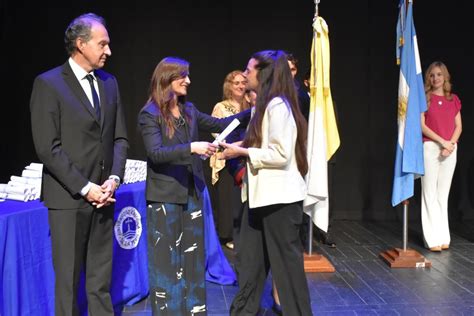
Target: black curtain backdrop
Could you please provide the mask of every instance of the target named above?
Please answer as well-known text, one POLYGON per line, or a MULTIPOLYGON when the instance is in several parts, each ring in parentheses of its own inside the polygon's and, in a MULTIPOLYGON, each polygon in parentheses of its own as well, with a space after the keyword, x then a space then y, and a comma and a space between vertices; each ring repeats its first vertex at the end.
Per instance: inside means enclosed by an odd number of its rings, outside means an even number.
MULTIPOLYGON (((244 69, 251 53, 265 49, 281 49, 293 52, 300 61, 298 77, 304 74, 310 66, 309 56, 312 34, 313 0, 273 1, 88 1, 64 2, 12 0, 0 0, 2 112, 0 124, 2 160, 0 182, 8 182, 10 175, 19 175, 24 167, 37 159, 31 137, 29 101, 33 81, 36 75, 65 62, 67 58, 63 45, 64 30, 74 17, 87 12, 94 12, 106 18, 111 42, 112 55, 104 68, 118 78, 124 103, 131 146, 129 158, 145 160, 143 145, 136 127, 136 115, 147 99, 149 80, 156 64, 165 56, 179 56, 191 62, 191 85, 188 98, 204 112, 209 113, 222 96, 222 83, 226 74, 235 69, 244 69)), ((338 111, 341 146, 337 153, 332 199, 334 219, 388 220, 400 218, 400 208, 391 208, 391 195, 397 128, 396 122, 399 69, 395 62, 395 33, 398 11, 398 1, 363 0, 359 1, 337 1, 321 0, 319 13, 329 24, 331 47, 331 89, 338 111)), ((468 9, 469 1, 448 0, 415 1, 414 15, 423 70, 433 61, 440 60, 446 63, 451 73, 454 90, 462 101, 463 133, 459 144, 458 163, 453 182, 450 201, 451 216, 455 219, 474 218, 474 189, 473 126, 473 78, 472 11, 468 9)), ((419 220, 420 190, 417 180, 415 196, 410 203, 410 220, 419 220)))

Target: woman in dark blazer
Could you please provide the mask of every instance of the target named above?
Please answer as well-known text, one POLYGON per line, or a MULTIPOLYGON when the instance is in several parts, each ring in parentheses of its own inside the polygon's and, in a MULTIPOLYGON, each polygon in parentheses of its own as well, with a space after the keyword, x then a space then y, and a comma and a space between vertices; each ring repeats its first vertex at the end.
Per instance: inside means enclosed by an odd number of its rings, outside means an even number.
POLYGON ((206 312, 205 265, 203 216, 201 198, 206 187, 202 167, 201 157, 209 157, 216 152, 217 146, 209 142, 199 141, 199 130, 216 133, 221 132, 235 117, 246 125, 250 115, 249 111, 223 119, 214 118, 201 112, 191 103, 184 101, 189 83, 189 62, 178 58, 166 57, 156 67, 152 77, 149 100, 140 112, 138 119, 147 154, 148 166, 147 170, 146 197, 148 203, 147 216, 148 264, 150 289, 153 315, 186 315, 206 312))

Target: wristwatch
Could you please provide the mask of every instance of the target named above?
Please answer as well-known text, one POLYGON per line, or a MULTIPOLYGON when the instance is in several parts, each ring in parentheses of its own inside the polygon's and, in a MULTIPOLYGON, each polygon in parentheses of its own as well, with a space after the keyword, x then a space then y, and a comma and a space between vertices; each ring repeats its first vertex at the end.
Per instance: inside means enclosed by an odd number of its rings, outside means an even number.
POLYGON ((113 181, 117 184, 116 185, 115 191, 116 189, 117 191, 120 186, 120 179, 117 177, 109 177, 109 179, 115 180, 113 181))

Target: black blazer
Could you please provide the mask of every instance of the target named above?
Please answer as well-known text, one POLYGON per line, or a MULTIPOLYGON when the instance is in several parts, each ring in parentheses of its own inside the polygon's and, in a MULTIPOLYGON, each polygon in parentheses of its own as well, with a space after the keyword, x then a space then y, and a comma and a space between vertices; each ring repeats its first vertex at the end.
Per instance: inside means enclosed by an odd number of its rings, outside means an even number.
POLYGON ((214 133, 222 132, 229 123, 235 118, 239 119, 242 126, 246 126, 250 118, 250 110, 244 111, 236 115, 220 119, 211 116, 200 112, 190 102, 182 106, 190 119, 185 124, 190 140, 180 139, 176 132, 171 139, 166 134, 166 126, 159 109, 154 103, 149 103, 139 112, 138 123, 143 139, 147 155, 147 166, 146 197, 148 201, 183 204, 187 203, 190 178, 194 181, 195 189, 199 199, 205 187, 205 181, 202 166, 202 161, 199 155, 191 154, 190 143, 199 140, 199 131, 214 133))
POLYGON ((102 70, 96 70, 95 74, 98 82, 101 108, 101 121, 99 122, 89 100, 72 70, 68 62, 62 65, 38 76, 34 82, 30 105, 33 139, 38 157, 44 165, 41 197, 47 207, 55 209, 67 209, 87 207, 88 203, 80 194, 81 189, 90 181, 100 185, 112 174, 123 178, 128 146, 126 127, 116 78, 102 70))

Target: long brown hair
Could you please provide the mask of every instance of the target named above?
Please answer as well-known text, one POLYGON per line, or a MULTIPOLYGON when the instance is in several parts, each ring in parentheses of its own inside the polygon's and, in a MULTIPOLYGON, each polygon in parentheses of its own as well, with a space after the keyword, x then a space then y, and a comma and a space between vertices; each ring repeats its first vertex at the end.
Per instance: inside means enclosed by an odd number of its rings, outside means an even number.
POLYGON ((305 176, 308 170, 308 165, 306 153, 307 129, 307 124, 305 119, 301 112, 298 102, 297 94, 295 84, 289 68, 287 56, 283 51, 277 50, 268 50, 255 53, 251 58, 256 60, 257 77, 258 85, 255 112, 249 124, 248 130, 244 139, 243 146, 248 147, 260 147, 262 142, 262 121, 268 104, 274 97, 281 97, 289 104, 297 127, 297 135, 295 152, 298 169, 301 175, 305 176))
MULTIPOLYGON (((233 84, 234 79, 239 75, 243 77, 245 80, 245 77, 242 71, 238 70, 235 70, 226 75, 223 86, 223 101, 233 99, 232 91, 231 88, 233 84)), ((240 105, 240 111, 243 111, 249 108, 250 108, 250 104, 248 103, 244 97, 241 98, 243 99, 239 101, 240 105)), ((234 100, 237 101, 239 100, 234 100)))
MULTIPOLYGON (((159 62, 153 73, 150 85, 149 93, 149 97, 147 104, 152 103, 159 108, 161 115, 158 120, 164 120, 167 127, 167 136, 172 139, 176 128, 174 122, 174 118, 171 112, 172 105, 174 106, 175 93, 171 90, 171 83, 175 80, 189 76, 189 62, 176 57, 166 57, 159 62)), ((180 111, 184 111, 187 119, 189 122, 189 118, 184 110, 185 96, 178 96, 178 106, 180 107, 180 111)))
POLYGON ((424 87, 427 101, 427 105, 429 108, 432 91, 432 88, 430 79, 431 73, 435 67, 439 67, 444 78, 443 90, 445 96, 448 100, 452 100, 452 95, 451 91, 452 87, 450 74, 445 64, 440 61, 436 61, 431 63, 427 69, 425 73, 425 80, 424 87))

